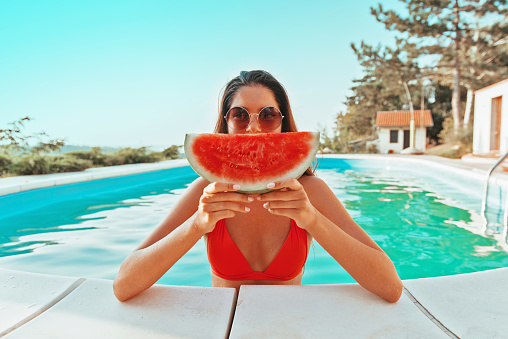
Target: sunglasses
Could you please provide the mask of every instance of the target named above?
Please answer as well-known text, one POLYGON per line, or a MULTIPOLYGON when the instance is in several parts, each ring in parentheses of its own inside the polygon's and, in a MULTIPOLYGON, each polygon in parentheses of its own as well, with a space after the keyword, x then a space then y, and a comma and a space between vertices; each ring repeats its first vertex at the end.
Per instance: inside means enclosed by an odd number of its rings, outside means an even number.
POLYGON ((265 131, 272 131, 278 128, 281 124, 282 120, 284 117, 279 110, 275 107, 265 107, 258 112, 260 113, 249 113, 245 108, 241 107, 232 107, 227 113, 224 117, 226 120, 227 124, 232 130, 236 131, 240 131, 244 130, 249 126, 250 122, 250 116, 255 115, 259 124, 260 128, 265 131))

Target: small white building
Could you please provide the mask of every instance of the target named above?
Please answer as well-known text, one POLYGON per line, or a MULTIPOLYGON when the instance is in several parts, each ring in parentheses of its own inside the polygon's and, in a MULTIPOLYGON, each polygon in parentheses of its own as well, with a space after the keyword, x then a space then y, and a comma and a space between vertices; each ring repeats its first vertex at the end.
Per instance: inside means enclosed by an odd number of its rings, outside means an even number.
POLYGON ((475 92, 473 144, 473 154, 496 153, 504 154, 508 149, 508 79, 504 80, 476 91, 475 92))
MULTIPOLYGON (((379 149, 380 153, 399 153, 410 146, 410 131, 411 111, 378 111, 376 114, 376 122, 379 144, 379 149)), ((419 150, 425 151, 427 142, 427 127, 433 126, 432 116, 430 110, 414 110, 415 132, 415 142, 414 147, 419 150)))

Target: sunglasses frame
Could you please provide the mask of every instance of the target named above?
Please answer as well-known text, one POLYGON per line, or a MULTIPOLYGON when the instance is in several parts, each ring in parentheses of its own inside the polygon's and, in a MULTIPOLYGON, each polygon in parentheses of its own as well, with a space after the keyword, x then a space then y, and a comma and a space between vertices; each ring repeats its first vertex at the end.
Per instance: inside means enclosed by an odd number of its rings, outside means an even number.
POLYGON ((251 113, 244 107, 238 106, 234 106, 236 107, 231 107, 224 116, 224 118, 228 127, 235 131, 242 131, 247 129, 251 122, 250 117, 255 114, 258 123, 261 128, 261 124, 259 120, 259 115, 264 109, 269 108, 273 108, 279 113, 281 117, 279 125, 273 129, 269 130, 263 129, 261 130, 268 131, 272 131, 276 129, 280 126, 282 125, 282 120, 284 117, 278 108, 274 106, 266 106, 261 109, 258 113, 251 113), (246 111, 249 116, 249 122, 244 129, 233 129, 228 123, 228 116, 231 110, 236 108, 240 108, 246 111))

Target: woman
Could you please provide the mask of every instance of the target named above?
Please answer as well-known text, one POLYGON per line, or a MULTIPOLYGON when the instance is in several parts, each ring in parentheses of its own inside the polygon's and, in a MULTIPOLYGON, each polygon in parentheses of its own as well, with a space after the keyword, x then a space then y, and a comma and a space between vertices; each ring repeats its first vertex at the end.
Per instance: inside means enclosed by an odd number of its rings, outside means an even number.
MULTIPOLYGON (((248 195, 237 193, 238 185, 226 183, 210 183, 200 177, 191 184, 169 214, 149 237, 125 259, 113 284, 115 296, 121 301, 125 301, 150 287, 174 265, 204 235, 209 259, 212 267, 211 277, 213 286, 238 288, 245 284, 271 284, 288 285, 301 284, 303 269, 311 242, 313 238, 364 288, 391 302, 397 302, 402 292, 402 283, 391 260, 360 226, 353 220, 328 186, 309 170, 299 179, 288 179, 269 184, 274 191, 261 195, 248 195)), ((281 84, 267 72, 261 71, 244 72, 229 82, 224 91, 215 132, 235 134, 242 133, 280 133, 297 131, 287 95, 281 84)))

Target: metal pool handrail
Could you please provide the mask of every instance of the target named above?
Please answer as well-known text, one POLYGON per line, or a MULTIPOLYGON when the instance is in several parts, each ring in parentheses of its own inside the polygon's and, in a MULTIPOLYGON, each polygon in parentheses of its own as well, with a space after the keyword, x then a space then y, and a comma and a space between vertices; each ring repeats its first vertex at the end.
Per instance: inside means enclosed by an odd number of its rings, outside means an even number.
MULTIPOLYGON (((499 158, 495 164, 491 166, 487 173, 486 178, 486 180, 484 186, 484 192, 481 209, 481 216, 486 223, 487 221, 486 214, 487 197, 489 180, 490 176, 497 166, 508 156, 508 152, 506 152, 503 156, 499 158)), ((508 196, 507 194, 505 211, 504 216, 504 224, 506 225, 508 222, 508 196)))

